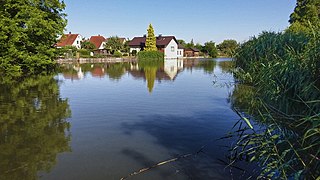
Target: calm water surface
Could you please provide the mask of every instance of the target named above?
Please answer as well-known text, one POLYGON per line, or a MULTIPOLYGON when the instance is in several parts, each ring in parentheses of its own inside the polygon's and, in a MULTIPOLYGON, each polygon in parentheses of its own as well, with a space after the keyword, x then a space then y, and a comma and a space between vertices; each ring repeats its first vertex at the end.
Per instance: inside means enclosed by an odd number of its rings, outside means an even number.
POLYGON ((202 146, 206 145, 202 153, 167 164, 129 179, 232 179, 229 170, 219 159, 224 159, 227 152, 225 147, 232 143, 228 140, 215 140, 225 135, 232 127, 239 118, 232 110, 229 97, 233 90, 233 77, 222 64, 231 59, 211 59, 207 60, 167 60, 162 64, 150 65, 131 63, 106 64, 102 63, 62 64, 62 73, 55 76, 46 76, 27 79, 23 82, 1 87, 0 104, 0 149, 0 174, 4 174, 1 179, 67 179, 119 179, 135 171, 184 154, 197 152, 202 146))

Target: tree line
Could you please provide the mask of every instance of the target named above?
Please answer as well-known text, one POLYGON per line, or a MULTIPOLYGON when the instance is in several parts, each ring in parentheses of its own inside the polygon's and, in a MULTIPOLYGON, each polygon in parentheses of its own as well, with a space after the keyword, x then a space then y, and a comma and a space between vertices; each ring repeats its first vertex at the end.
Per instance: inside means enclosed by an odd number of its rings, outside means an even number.
POLYGON ((198 49, 201 53, 201 56, 206 56, 214 58, 219 56, 222 57, 233 57, 236 50, 239 46, 239 43, 235 40, 231 39, 225 40, 219 44, 216 45, 216 43, 212 41, 205 42, 204 45, 203 45, 199 43, 194 44, 193 39, 188 43, 187 43, 183 40, 179 39, 181 40, 178 40, 179 44, 180 44, 185 48, 194 48, 198 49))

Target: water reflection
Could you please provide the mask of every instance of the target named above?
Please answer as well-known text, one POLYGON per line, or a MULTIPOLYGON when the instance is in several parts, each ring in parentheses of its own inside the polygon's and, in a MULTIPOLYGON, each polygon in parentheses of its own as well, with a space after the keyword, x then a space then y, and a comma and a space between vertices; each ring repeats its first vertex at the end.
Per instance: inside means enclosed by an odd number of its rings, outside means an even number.
POLYGON ((76 80, 80 80, 88 76, 96 78, 104 78, 107 76, 110 80, 114 80, 118 81, 127 73, 136 79, 144 79, 147 83, 147 88, 150 93, 154 90, 155 81, 174 81, 178 75, 180 73, 185 69, 192 71, 193 68, 198 69, 203 69, 205 73, 210 74, 214 74, 214 69, 216 65, 216 61, 212 60, 188 59, 185 60, 181 59, 165 59, 164 61, 156 62, 152 61, 148 62, 138 62, 116 63, 71 63, 61 64, 62 74, 65 79, 76 80))
POLYGON ((52 172, 43 175, 43 179, 119 179, 139 169, 151 166, 158 162, 180 155, 198 151, 203 145, 208 144, 204 149, 204 153, 163 166, 138 176, 133 179, 220 179, 231 178, 227 168, 216 159, 223 158, 227 150, 220 146, 226 146, 230 142, 218 141, 212 141, 225 135, 226 131, 233 126, 237 117, 230 108, 230 104, 226 99, 232 87, 224 86, 215 86, 212 82, 216 79, 221 83, 233 81, 232 75, 222 73, 221 69, 218 64, 222 59, 212 60, 187 59, 183 60, 166 60, 160 63, 111 63, 63 64, 63 72, 55 78, 64 80, 61 86, 61 96, 69 98, 73 114, 72 121, 72 144, 73 152, 59 156, 59 162, 52 172), (83 74, 83 79, 66 80, 63 76, 69 71, 77 77, 80 67, 83 74), (148 92, 154 93, 149 97, 148 92))
MULTIPOLYGON (((60 98, 58 82, 51 76, 43 76, 24 79, 22 82, 0 83, 0 179, 37 179, 39 171, 49 171, 56 163, 57 154, 62 152, 71 151, 69 144, 70 140, 70 136, 69 131, 70 125, 66 120, 70 115, 70 111, 68 101, 60 98)), ((74 71, 81 72, 81 68, 72 70, 74 71)))

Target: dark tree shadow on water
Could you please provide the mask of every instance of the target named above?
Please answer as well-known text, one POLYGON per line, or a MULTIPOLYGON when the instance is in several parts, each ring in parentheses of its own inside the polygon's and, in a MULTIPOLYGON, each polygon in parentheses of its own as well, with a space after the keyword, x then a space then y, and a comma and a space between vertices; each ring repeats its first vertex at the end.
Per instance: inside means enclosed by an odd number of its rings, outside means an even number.
MULTIPOLYGON (((202 153, 198 153, 197 155, 182 159, 176 162, 177 166, 177 170, 186 175, 190 179, 231 179, 229 171, 218 159, 224 159, 228 149, 224 147, 230 145, 230 141, 218 141, 217 139, 222 137, 232 126, 228 127, 228 124, 223 121, 222 116, 208 112, 204 112, 202 113, 198 113, 195 117, 168 115, 163 115, 141 116, 141 121, 130 123, 126 123, 122 124, 123 128, 125 134, 130 135, 137 131, 142 131, 157 139, 155 143, 165 148, 170 152, 170 157, 168 159, 176 157, 180 155, 191 153, 195 153, 201 149, 205 145, 202 153)), ((132 151, 124 150, 123 153, 138 161, 146 167, 158 163, 145 158, 143 154, 137 154, 132 151)))

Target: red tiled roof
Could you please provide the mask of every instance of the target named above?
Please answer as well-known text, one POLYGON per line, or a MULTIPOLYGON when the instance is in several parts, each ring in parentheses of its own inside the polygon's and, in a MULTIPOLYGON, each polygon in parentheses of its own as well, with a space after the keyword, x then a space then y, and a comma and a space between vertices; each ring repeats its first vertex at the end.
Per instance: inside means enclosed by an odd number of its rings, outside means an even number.
POLYGON ((98 35, 100 36, 91 36, 90 40, 89 41, 95 45, 96 49, 100 49, 99 48, 101 45, 106 39, 102 36, 98 35))
POLYGON ((78 36, 80 34, 64 34, 61 38, 57 44, 57 47, 71 46, 74 42, 78 36))
MULTIPOLYGON (((157 37, 156 38, 156 45, 159 47, 164 47, 168 45, 171 41, 173 39, 178 43, 175 37, 173 36, 159 36, 157 37)), ((134 47, 138 47, 145 46, 146 37, 135 37, 129 42, 129 46, 134 47)))

